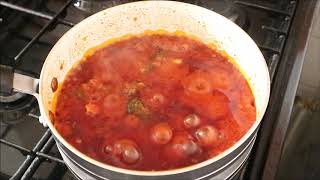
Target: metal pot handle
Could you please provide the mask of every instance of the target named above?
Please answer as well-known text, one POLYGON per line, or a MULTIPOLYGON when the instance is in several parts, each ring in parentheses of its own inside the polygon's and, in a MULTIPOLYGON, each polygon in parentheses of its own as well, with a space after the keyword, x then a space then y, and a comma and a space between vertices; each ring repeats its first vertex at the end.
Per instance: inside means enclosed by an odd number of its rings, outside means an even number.
POLYGON ((13 91, 19 92, 32 95, 36 97, 38 99, 39 94, 37 92, 37 88, 39 83, 39 79, 31 77, 26 75, 20 74, 15 72, 13 76, 13 86, 12 84, 13 91))
MULTIPOLYGON (((38 103, 39 104, 39 95, 37 91, 39 82, 39 79, 30 76, 24 75, 15 71, 14 71, 13 67, 10 66, 0 65, 0 73, 1 71, 0 82, 1 92, 7 93, 18 92, 24 93, 27 94, 32 95, 37 99, 38 103)), ((39 119, 39 122, 44 125, 43 126, 47 127, 47 125, 45 119, 44 119, 41 114, 38 119, 39 119)), ((40 110, 42 113, 40 105, 39 106, 40 110)))

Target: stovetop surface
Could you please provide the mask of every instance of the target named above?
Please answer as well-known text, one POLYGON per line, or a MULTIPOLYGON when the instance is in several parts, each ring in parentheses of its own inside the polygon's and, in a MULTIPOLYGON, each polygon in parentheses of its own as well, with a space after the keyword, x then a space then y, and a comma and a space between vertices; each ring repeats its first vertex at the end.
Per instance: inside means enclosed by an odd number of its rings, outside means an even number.
MULTIPOLYGON (((64 0, 25 0, 17 1, 13 0, 11 1, 0 1, 0 64, 14 67, 16 70, 32 76, 39 77, 42 65, 48 53, 58 39, 74 25, 90 14, 81 10, 68 1, 64 0), (70 4, 57 20, 53 22, 47 27, 48 23, 63 6, 68 3, 70 4), (39 31, 41 34, 34 43, 30 43, 39 35, 39 31), (21 9, 21 7, 28 9, 27 14, 25 9, 21 9)), ((35 102, 24 115, 20 116, 16 114, 3 113, 7 105, 6 103, 0 103, 1 130, 0 133, 1 142, 0 179, 7 179, 12 176, 19 178, 23 177, 27 179, 74 179, 74 177, 63 163, 55 145, 53 138, 48 129, 44 128, 38 121, 37 117, 39 113, 35 102)), ((285 44, 297 2, 290 0, 242 0, 238 1, 232 0, 228 1, 231 5, 224 0, 203 1, 199 0, 189 0, 184 2, 196 4, 213 10, 233 20, 249 34, 261 49, 268 65, 272 80, 276 75, 277 69, 285 44)), ((108 7, 117 4, 115 0, 106 6, 108 7)), ((129 2, 120 0, 119 3, 129 2)))

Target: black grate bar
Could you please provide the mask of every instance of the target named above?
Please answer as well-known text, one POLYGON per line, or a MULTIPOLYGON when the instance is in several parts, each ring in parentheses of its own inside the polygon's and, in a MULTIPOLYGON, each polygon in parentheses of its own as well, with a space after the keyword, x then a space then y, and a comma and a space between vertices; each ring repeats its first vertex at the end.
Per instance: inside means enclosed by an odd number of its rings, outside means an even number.
POLYGON ((278 50, 274 48, 269 47, 261 45, 258 45, 258 47, 262 50, 268 51, 274 53, 279 54, 282 53, 278 50))
MULTIPOLYGON (((14 36, 16 36, 14 37, 20 40, 26 41, 30 42, 28 41, 32 40, 32 38, 24 35, 22 35, 16 32, 12 31, 9 30, 9 33, 14 36)), ((40 45, 51 47, 54 45, 43 41, 36 41, 38 42, 34 42, 40 45)))
MULTIPOLYGON (((54 18, 53 16, 40 12, 32 10, 32 9, 25 8, 20 6, 9 3, 5 1, 0 1, 0 5, 5 6, 3 7, 11 8, 11 9, 19 11, 27 14, 36 16, 44 19, 51 20, 54 18)), ((69 26, 71 27, 75 25, 74 23, 61 19, 58 18, 57 21, 58 23, 69 26)))
POLYGON ((58 158, 45 154, 41 152, 37 152, 36 155, 49 161, 55 161, 56 162, 64 165, 65 164, 64 161, 58 158))
MULTIPOLYGON (((31 178, 35 172, 41 164, 42 163, 44 159, 40 157, 36 157, 25 172, 24 174, 21 178, 21 180, 27 180, 31 179, 31 178)), ((48 153, 55 143, 53 136, 51 136, 48 141, 47 141, 43 147, 40 152, 44 153, 48 153)))
POLYGON ((62 14, 65 9, 74 1, 72 0, 68 0, 68 2, 64 4, 64 5, 53 17, 39 32, 35 35, 32 39, 14 58, 14 59, 16 62, 17 65, 19 62, 19 60, 34 43, 36 41, 40 38, 53 23, 57 20, 58 16, 62 14))
POLYGON ((263 29, 274 32, 279 33, 277 34, 287 35, 287 32, 285 31, 283 31, 280 29, 268 26, 263 25, 262 28, 263 29))
POLYGON ((24 162, 23 162, 15 173, 10 179, 11 180, 19 180, 22 178, 20 178, 23 174, 25 171, 29 166, 33 159, 33 157, 31 156, 27 156, 27 157, 24 162))
POLYGON ((271 84, 273 81, 273 80, 275 73, 276 68, 279 62, 279 60, 280 56, 277 54, 273 54, 272 57, 269 58, 269 71, 271 79, 271 84))
POLYGON ((248 2, 236 1, 234 3, 250 7, 259 9, 272 12, 275 13, 282 14, 280 15, 292 16, 292 13, 285 11, 277 9, 276 9, 269 7, 253 3, 248 2))
POLYGON ((24 155, 32 154, 34 153, 30 150, 21 146, 10 142, 3 139, 0 139, 0 143, 2 143, 10 147, 14 148, 18 150, 24 155))
MULTIPOLYGON (((11 180, 20 180, 23 175, 34 159, 35 157, 36 156, 28 155, 26 159, 21 165, 19 168, 13 175, 10 179, 11 180)), ((47 142, 51 135, 51 133, 49 129, 47 129, 47 130, 35 146, 32 151, 34 152, 38 152, 44 145, 47 142)))

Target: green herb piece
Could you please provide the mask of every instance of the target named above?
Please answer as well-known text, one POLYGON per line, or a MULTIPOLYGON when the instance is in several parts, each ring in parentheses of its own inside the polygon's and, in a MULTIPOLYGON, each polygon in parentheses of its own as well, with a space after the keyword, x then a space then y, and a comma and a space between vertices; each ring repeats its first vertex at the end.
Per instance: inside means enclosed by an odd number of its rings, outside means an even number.
POLYGON ((129 114, 133 114, 137 116, 142 119, 148 119, 150 117, 151 113, 150 111, 143 103, 139 98, 134 98, 130 100, 129 101, 127 105, 127 111, 129 114))

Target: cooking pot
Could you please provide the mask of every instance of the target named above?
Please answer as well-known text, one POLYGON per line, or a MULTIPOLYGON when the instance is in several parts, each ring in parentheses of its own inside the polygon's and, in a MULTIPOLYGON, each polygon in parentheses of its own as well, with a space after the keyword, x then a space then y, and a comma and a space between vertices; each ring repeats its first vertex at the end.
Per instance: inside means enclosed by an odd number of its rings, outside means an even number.
POLYGON ((218 179, 222 179, 227 178, 242 165, 250 151, 262 118, 268 104, 270 85, 269 73, 263 56, 259 49, 252 39, 239 27, 224 17, 210 10, 197 6, 180 2, 168 1, 142 1, 117 6, 105 10, 91 16, 81 22, 68 31, 55 45, 48 55, 42 69, 39 81, 39 94, 35 93, 34 85, 36 81, 18 74, 14 75, 17 79, 14 84, 17 91, 20 91, 34 95, 38 100, 41 114, 40 121, 49 127, 56 140, 59 149, 66 163, 77 176, 86 176, 80 174, 84 172, 87 176, 83 179, 157 179, 201 179, 211 177, 218 179), (190 166, 182 168, 162 171, 141 171, 129 170, 116 167, 99 162, 87 156, 76 149, 67 142, 57 131, 54 127, 50 119, 49 112, 54 94, 51 86, 56 84, 55 78, 59 84, 63 82, 64 78, 70 69, 84 54, 87 50, 104 42, 111 38, 118 37, 129 34, 140 34, 147 30, 159 30, 159 29, 173 32, 178 30, 197 37, 205 43, 213 44, 218 48, 224 50, 233 60, 248 80, 255 98, 256 110, 256 121, 244 136, 231 147, 220 154, 203 162, 190 166), (29 80, 21 80, 25 78, 29 80))

